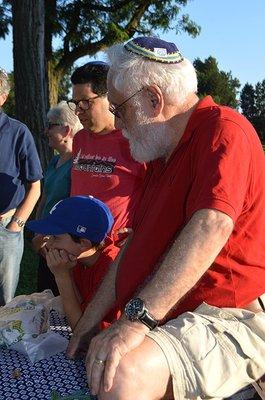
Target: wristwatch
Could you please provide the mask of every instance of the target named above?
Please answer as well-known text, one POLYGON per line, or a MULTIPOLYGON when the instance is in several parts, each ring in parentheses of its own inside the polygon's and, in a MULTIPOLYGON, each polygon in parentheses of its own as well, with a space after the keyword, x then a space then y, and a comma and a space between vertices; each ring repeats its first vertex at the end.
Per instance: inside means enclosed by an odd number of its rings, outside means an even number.
POLYGON ((150 330, 152 330, 158 325, 159 321, 154 318, 148 311, 145 305, 143 300, 139 298, 135 298, 133 299, 132 299, 126 304, 125 309, 125 316, 131 321, 139 321, 146 325, 150 330))
POLYGON ((22 228, 25 224, 26 223, 22 220, 13 215, 11 218, 12 221, 16 222, 18 226, 22 228))

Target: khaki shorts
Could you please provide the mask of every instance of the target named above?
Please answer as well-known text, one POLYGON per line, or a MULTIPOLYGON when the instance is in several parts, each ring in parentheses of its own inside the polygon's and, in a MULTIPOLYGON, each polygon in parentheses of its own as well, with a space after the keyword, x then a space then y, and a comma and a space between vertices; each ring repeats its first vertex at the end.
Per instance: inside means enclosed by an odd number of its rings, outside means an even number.
POLYGON ((265 372, 265 312, 254 313, 248 310, 231 308, 217 308, 204 303, 193 312, 187 312, 157 328, 148 334, 161 348, 167 360, 172 378, 174 396, 175 400, 189 399, 222 398, 228 397, 250 383, 260 378, 265 372))

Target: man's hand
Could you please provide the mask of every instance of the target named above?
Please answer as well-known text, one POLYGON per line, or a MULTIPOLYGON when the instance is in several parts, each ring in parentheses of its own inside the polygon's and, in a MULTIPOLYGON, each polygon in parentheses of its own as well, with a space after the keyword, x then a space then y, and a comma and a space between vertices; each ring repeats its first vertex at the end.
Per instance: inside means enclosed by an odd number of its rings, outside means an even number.
POLYGON ((8 225, 7 224, 6 229, 12 232, 20 232, 22 228, 18 226, 18 224, 14 221, 10 221, 8 225))
POLYGON ((116 322, 109 328, 92 339, 86 359, 87 377, 90 388, 93 394, 98 394, 101 382, 105 391, 109 391, 113 384, 114 377, 120 361, 123 356, 139 346, 144 341, 145 337, 149 330, 145 325, 139 322, 131 322, 122 318, 116 322))
POLYGON ((83 321, 80 320, 75 329, 69 343, 67 350, 67 356, 72 359, 74 359, 86 356, 90 343, 93 337, 98 334, 99 330, 99 325, 90 329, 91 330, 87 331, 87 322, 85 326, 83 326, 83 321))
POLYGON ((46 246, 45 249, 45 257, 49 268, 56 278, 58 276, 69 275, 70 270, 76 265, 76 256, 73 255, 68 253, 64 250, 52 249, 47 250, 46 246))

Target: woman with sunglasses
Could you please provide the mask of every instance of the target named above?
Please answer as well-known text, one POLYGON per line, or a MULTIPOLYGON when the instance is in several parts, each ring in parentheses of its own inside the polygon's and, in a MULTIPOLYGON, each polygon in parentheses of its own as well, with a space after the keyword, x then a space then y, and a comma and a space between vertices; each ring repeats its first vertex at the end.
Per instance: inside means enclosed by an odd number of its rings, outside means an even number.
MULTIPOLYGON (((56 203, 70 195, 71 179, 72 151, 72 144, 74 135, 83 127, 79 119, 74 112, 70 110, 66 102, 62 101, 58 105, 51 108, 47 115, 47 126, 44 133, 44 137, 48 142, 49 146, 53 149, 56 154, 51 159, 44 176, 43 190, 41 198, 37 209, 36 218, 41 219, 45 217, 56 203)), ((47 266, 45 258, 42 255, 42 249, 46 242, 45 236, 40 235, 36 235, 32 242, 34 249, 40 253, 40 259, 38 271, 38 279, 37 288, 39 292, 45 289, 51 289, 56 296, 59 293, 53 276, 47 266)))

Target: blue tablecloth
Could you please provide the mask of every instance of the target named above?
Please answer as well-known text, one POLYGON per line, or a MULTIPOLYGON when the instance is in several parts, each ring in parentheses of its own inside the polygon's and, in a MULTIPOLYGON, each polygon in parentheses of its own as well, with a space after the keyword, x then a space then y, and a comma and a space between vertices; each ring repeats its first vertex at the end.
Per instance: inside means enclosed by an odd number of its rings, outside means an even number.
MULTIPOLYGON (((54 389, 57 392, 62 396, 70 395, 77 391, 87 387, 86 375, 84 361, 80 360, 69 360, 64 353, 60 353, 45 360, 40 361, 33 364, 24 356, 14 351, 0 348, 0 400, 51 400, 51 394, 54 389)), ((55 312, 51 312, 51 329, 57 332, 68 338, 70 337, 70 328, 66 326, 66 321, 61 319, 55 312)), ((255 392, 253 386, 249 386, 237 394, 231 396, 231 400, 253 399, 255 392)), ((91 395, 91 400, 97 398, 91 395)), ((256 394, 256 400, 260 397, 256 394)), ((89 396, 89 390, 87 389, 87 393, 89 396)))
MULTIPOLYGON (((0 348, 0 400, 39 400, 51 399, 51 393, 54 389, 62 396, 70 395, 79 390, 87 387, 86 375, 84 361, 80 360, 69 360, 63 352, 44 360, 39 361, 33 364, 24 356, 15 351, 2 348, 0 348)), ((53 330, 57 331, 65 337, 69 338, 71 329, 66 326, 65 321, 61 320, 56 312, 51 312, 51 325, 53 330)), ((91 399, 96 398, 91 396, 91 399)), ((87 388, 87 395, 89 393, 87 388)))

